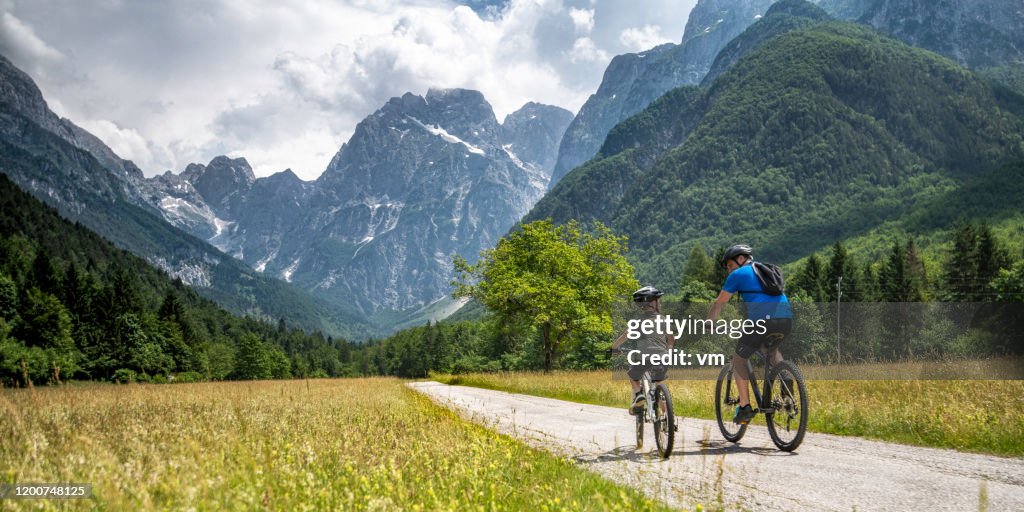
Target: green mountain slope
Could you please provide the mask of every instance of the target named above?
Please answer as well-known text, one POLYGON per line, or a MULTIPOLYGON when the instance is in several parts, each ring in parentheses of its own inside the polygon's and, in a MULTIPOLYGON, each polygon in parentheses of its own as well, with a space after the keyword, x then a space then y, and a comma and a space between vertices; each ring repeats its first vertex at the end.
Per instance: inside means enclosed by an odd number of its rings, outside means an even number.
MULTIPOLYGON (((206 285, 195 287, 198 292, 233 312, 274 320, 284 317, 293 325, 311 331, 320 331, 331 335, 359 338, 370 334, 365 322, 353 313, 346 313, 341 307, 318 300, 286 283, 260 275, 239 262, 127 201, 117 179, 90 154, 73 146, 25 117, 4 108, 0 113, 4 134, 0 141, 0 171, 20 186, 31 189, 38 198, 58 208, 61 214, 92 229, 118 246, 140 255, 161 255, 164 261, 187 262, 206 285)), ((150 263, 161 265, 160 259, 151 257, 150 263)))
MULTIPOLYGON (((741 240, 758 246, 763 257, 787 262, 839 240, 864 234, 885 223, 959 195, 964 183, 1024 156, 1022 108, 1024 98, 1005 88, 998 88, 937 54, 913 48, 860 26, 829 21, 779 35, 741 59, 711 84, 699 89, 676 89, 612 131, 597 158, 570 173, 525 219, 551 217, 558 221, 600 219, 630 237, 630 247, 642 279, 675 286, 684 258, 695 241, 712 248, 741 240)), ((914 223, 914 230, 936 228, 946 221, 944 216, 930 216, 914 223)), ((1000 204, 1019 204, 1020 197, 1006 197, 1000 204)))

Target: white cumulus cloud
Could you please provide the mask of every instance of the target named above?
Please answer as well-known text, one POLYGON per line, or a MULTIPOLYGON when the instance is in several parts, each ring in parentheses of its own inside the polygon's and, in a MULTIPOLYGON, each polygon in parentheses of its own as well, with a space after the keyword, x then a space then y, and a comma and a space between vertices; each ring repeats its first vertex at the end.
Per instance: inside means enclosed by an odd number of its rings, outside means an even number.
POLYGON ((577 33, 588 34, 592 31, 595 25, 594 17, 595 11, 591 9, 585 9, 569 8, 569 15, 573 22, 577 33))
POLYGON ((18 57, 28 60, 40 60, 47 61, 63 59, 64 55, 58 50, 52 47, 37 36, 33 28, 9 12, 4 12, 0 18, 0 39, 5 49, 18 53, 18 57))
POLYGON ((646 26, 629 28, 623 31, 619 39, 623 46, 631 49, 631 51, 643 51, 668 42, 674 41, 661 35, 661 28, 654 25, 644 25, 646 26))
POLYGON ((582 37, 575 40, 573 47, 568 53, 572 62, 607 62, 610 57, 608 53, 597 47, 596 43, 588 37, 582 37))
POLYGON ((460 87, 481 90, 500 118, 532 100, 576 110, 597 87, 612 55, 640 49, 641 41, 680 40, 693 0, 646 0, 643 8, 616 0, 342 0, 211 0, 200 5, 176 0, 76 2, 61 0, 0 0, 0 51, 35 79, 51 105, 80 125, 93 132, 124 157, 133 159, 147 175, 182 170, 189 162, 206 162, 218 155, 245 156, 262 177, 289 167, 306 180, 317 177, 359 121, 393 97, 409 92, 422 95, 431 87, 460 87), (635 36, 625 37, 630 27, 640 27, 635 36))

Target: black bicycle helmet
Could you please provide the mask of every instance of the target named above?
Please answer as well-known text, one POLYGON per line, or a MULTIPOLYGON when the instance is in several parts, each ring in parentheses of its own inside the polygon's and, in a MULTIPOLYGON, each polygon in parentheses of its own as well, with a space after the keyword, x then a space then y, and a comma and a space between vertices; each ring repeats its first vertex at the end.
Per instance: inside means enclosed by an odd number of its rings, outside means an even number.
POLYGON ((727 262, 736 258, 741 255, 750 257, 752 254, 752 250, 751 246, 744 244, 738 244, 731 247, 725 251, 720 262, 721 266, 725 266, 727 262))
POLYGON ((665 293, 652 286, 645 286, 634 292, 633 297, 634 302, 651 302, 660 298, 665 293))

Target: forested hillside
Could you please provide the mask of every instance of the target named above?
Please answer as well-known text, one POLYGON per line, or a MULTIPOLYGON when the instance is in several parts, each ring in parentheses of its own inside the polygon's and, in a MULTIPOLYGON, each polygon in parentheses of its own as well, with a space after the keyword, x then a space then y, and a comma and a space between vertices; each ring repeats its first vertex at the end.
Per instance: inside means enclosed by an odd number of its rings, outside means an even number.
POLYGON ((286 316, 296 325, 310 332, 318 331, 351 337, 367 336, 373 329, 364 317, 353 313, 351 304, 330 302, 315 298, 293 285, 262 275, 206 243, 165 222, 155 208, 145 208, 142 197, 153 192, 144 185, 141 172, 130 162, 121 160, 96 138, 51 111, 32 79, 0 54, 0 160, 0 171, 24 190, 57 209, 64 217, 83 224, 120 247, 128 250, 196 287, 199 293, 235 313, 271 319, 286 316))
POLYGON ((337 376, 353 372, 351 345, 343 340, 335 340, 289 327, 285 318, 274 324, 232 315, 129 252, 122 250, 80 225, 69 222, 0 175, 0 381, 5 385, 27 385, 27 378, 37 383, 66 381, 70 379, 139 380, 184 380, 274 378, 294 376, 337 376))

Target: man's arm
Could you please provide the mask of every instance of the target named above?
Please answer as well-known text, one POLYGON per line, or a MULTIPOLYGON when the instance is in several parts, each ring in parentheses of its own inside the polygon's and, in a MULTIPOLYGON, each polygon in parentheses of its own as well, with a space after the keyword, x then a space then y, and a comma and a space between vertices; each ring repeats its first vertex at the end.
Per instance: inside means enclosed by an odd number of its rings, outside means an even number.
POLYGON ((724 290, 721 290, 712 307, 708 317, 711 321, 717 320, 722 311, 731 298, 733 294, 724 290))

